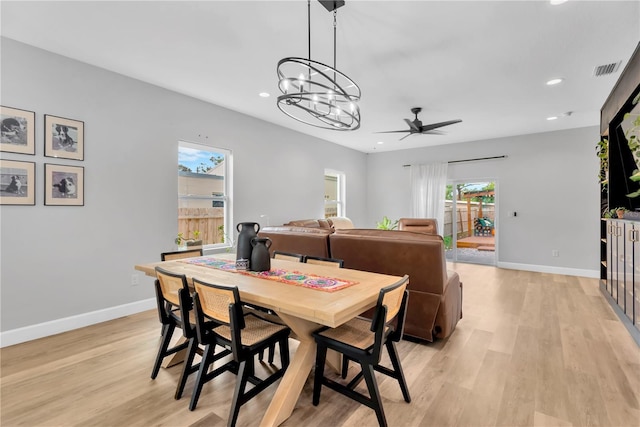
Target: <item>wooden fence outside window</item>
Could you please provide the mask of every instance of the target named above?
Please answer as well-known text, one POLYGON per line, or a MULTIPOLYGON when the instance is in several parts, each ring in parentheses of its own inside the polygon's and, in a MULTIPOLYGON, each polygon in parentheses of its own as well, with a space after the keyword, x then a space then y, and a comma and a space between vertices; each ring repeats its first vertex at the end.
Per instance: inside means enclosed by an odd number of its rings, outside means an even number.
POLYGON ((182 234, 184 239, 194 239, 194 231, 200 231, 199 239, 202 239, 203 245, 220 243, 224 242, 226 230, 224 230, 224 208, 178 208, 178 232, 182 234))

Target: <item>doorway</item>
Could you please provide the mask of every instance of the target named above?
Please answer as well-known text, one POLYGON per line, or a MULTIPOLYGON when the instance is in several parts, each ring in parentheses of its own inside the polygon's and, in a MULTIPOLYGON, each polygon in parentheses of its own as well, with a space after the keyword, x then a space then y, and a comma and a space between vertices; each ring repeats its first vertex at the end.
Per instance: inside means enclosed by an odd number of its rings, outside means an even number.
POLYGON ((487 181, 462 181, 450 182, 447 186, 445 205, 445 220, 443 237, 445 242, 445 253, 447 261, 471 263, 489 265, 496 265, 496 239, 497 233, 496 220, 496 188, 495 181, 485 180, 487 181))

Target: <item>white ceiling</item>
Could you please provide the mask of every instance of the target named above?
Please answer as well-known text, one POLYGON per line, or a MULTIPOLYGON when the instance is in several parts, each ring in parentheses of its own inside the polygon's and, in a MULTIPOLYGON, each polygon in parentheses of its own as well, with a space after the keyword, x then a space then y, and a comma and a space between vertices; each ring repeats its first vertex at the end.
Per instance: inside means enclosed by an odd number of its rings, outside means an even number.
MULTIPOLYGON (((276 64, 281 58, 291 56, 307 57, 307 2, 303 0, 279 1, 105 1, 38 2, 1 0, 1 35, 22 42, 232 109, 233 110, 364 152, 378 152, 598 125, 600 109, 640 39, 640 1, 571 1, 555 7, 547 1, 348 1, 338 11, 337 68, 357 82, 362 90, 362 128, 352 132, 329 131, 305 125, 285 116, 276 106, 277 91, 276 64), (401 134, 376 134, 380 131, 407 129, 404 118, 413 119, 410 107, 423 107, 420 117, 425 124, 460 118, 464 122, 443 128, 447 135, 413 135, 399 142, 401 134), (622 60, 622 67, 613 76, 593 77, 593 67, 622 60), (544 85, 552 77, 564 77, 564 83, 553 87, 544 85), (571 111, 572 115, 553 121, 545 119, 571 111), (271 98, 259 98, 259 92, 270 92, 271 98)), ((312 60, 333 64, 333 17, 316 0, 312 0, 312 60)))

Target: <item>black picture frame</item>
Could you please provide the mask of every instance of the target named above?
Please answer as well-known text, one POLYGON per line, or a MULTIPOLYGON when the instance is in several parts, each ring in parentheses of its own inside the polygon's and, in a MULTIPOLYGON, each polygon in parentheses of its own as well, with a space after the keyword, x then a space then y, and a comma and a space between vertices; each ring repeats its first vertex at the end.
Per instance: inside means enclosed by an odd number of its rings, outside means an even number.
POLYGON ((0 121, 1 125, 0 140, 0 151, 22 154, 35 155, 35 112, 6 106, 0 106, 0 121))
POLYGON ((0 159, 0 205, 35 205, 35 162, 29 162, 4 159, 0 159))
POLYGON ((82 121, 46 114, 44 122, 45 144, 45 150, 44 155, 47 157, 52 157, 75 160, 84 160, 84 122, 82 121))
POLYGON ((75 166, 45 163, 44 168, 45 179, 44 184, 45 206, 84 206, 84 167, 80 166, 75 166))

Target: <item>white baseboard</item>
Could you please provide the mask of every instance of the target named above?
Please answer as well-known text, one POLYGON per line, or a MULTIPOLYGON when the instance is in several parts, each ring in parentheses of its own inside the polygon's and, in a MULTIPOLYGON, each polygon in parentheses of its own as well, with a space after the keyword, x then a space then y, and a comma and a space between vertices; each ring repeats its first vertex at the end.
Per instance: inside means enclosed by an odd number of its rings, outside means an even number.
POLYGON ((156 307, 156 302, 155 298, 148 299, 113 307, 55 320, 2 332, 0 332, 0 348, 17 344, 37 339, 111 320, 133 314, 152 309, 156 307))
MULTIPOLYGON (((156 307, 155 297, 148 299, 100 310, 55 320, 8 331, 0 332, 0 348, 21 343, 91 325, 152 309, 156 307)), ((497 267, 501 268, 519 270, 595 278, 599 278, 600 272, 596 270, 589 270, 516 263, 497 262, 497 267)))
POLYGON ((594 278, 600 278, 600 270, 575 269, 571 268, 526 264, 502 262, 498 262, 497 267, 501 268, 536 272, 556 274, 575 276, 594 278))

